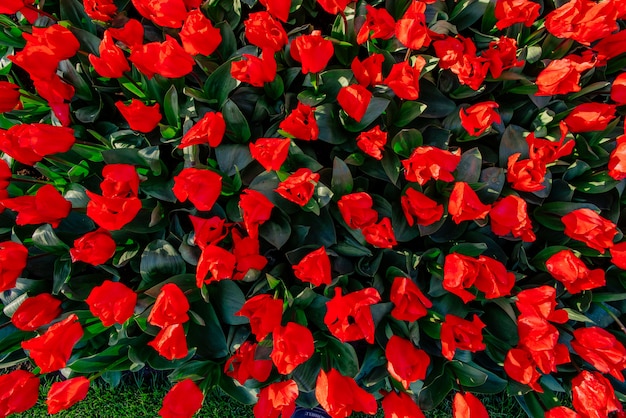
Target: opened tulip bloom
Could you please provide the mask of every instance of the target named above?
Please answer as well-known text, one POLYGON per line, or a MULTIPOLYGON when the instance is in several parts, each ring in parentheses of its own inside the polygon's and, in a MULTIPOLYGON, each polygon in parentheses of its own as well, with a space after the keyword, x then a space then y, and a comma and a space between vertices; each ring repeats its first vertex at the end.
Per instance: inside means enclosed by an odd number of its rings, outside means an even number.
POLYGON ((22 348, 27 351, 29 356, 40 369, 42 373, 46 373, 58 370, 65 367, 71 355, 74 346, 82 337, 84 332, 75 314, 72 314, 63 320, 52 325, 44 334, 21 343, 22 348))
POLYGON ((184 379, 172 387, 165 396, 159 414, 163 418, 191 418, 202 406, 204 395, 195 383, 190 379, 184 379))
POLYGON ((236 380, 243 385, 248 379, 252 378, 260 382, 265 382, 271 373, 273 364, 269 357, 265 358, 261 358, 260 354, 257 356, 257 350, 261 351, 258 344, 248 341, 244 341, 237 349, 233 355, 227 360, 224 366, 224 372, 229 376, 236 380))
POLYGON ((49 414, 55 414, 69 408, 86 397, 89 388, 90 382, 87 378, 80 376, 60 382, 56 382, 51 385, 46 402, 49 414))
POLYGON ((324 322, 328 327, 332 334, 343 342, 352 341, 363 339, 371 343, 374 339, 374 324, 370 307, 381 300, 380 296, 377 290, 373 288, 367 288, 342 296, 341 288, 335 287, 335 295, 331 300, 327 302, 327 312, 324 318, 324 322))
POLYGON ((62 312, 61 305, 61 301, 48 293, 43 293, 36 296, 27 298, 17 309, 11 318, 13 325, 21 330, 28 331, 33 331, 43 326, 48 324, 58 317, 62 312))
POLYGON ((280 299, 275 299, 266 294, 262 294, 253 297, 247 300, 242 307, 235 315, 249 317, 252 332, 255 336, 257 341, 261 341, 278 326, 280 326, 283 310, 283 301, 280 299))
POLYGON ((131 289, 122 283, 105 280, 102 285, 94 287, 86 300, 92 314, 100 319, 105 327, 111 326, 116 323, 121 324, 125 322, 133 315, 137 299, 137 294, 131 289))
POLYGON ((16 413, 20 413, 26 411, 31 408, 37 403, 40 381, 34 374, 28 371, 18 369, 6 374, 0 375, 0 416, 7 416, 16 413))

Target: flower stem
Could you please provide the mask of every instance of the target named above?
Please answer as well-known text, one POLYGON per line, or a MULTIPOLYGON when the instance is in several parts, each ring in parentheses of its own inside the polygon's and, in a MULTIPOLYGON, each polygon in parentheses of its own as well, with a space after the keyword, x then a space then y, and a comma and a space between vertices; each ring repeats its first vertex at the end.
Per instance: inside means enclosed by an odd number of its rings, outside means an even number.
POLYGON ((626 327, 620 320, 610 309, 606 307, 604 303, 600 303, 599 305, 604 311, 608 313, 611 318, 615 321, 623 332, 626 333, 626 327))

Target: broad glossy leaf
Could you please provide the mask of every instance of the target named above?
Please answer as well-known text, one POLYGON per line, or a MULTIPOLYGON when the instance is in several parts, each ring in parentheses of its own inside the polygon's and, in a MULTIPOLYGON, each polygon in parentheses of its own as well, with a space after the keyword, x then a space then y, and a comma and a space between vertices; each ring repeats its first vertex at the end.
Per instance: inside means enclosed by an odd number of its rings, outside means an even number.
POLYGON ((154 284, 156 281, 165 279, 175 275, 181 274, 185 272, 186 268, 184 261, 178 252, 169 242, 159 239, 149 243, 141 254, 140 271, 142 279, 142 286, 148 286, 154 284))

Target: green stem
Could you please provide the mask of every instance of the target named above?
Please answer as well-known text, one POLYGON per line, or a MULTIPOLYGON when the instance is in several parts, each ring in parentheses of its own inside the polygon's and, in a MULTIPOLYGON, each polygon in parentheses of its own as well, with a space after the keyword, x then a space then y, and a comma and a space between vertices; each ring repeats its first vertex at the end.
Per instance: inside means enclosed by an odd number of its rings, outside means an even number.
POLYGON ((604 304, 605 303, 600 303, 599 305, 604 311, 608 313, 611 317, 618 325, 625 334, 626 334, 626 327, 615 314, 608 309, 604 304))
POLYGON ((25 8, 29 10, 34 11, 53 20, 53 21, 58 22, 58 19, 54 16, 32 5, 26 5, 25 8))
POLYGON ((404 58, 405 59, 403 60, 408 62, 410 58, 412 51, 410 48, 408 48, 404 58))
POLYGON ((89 377, 89 381, 91 382, 100 377, 105 373, 111 370, 111 369, 124 362, 129 358, 125 357, 119 359, 103 370, 89 377))
POLYGON ((41 180, 34 179, 29 177, 17 175, 14 175, 10 178, 14 181, 23 182, 23 183, 42 184, 52 184, 52 182, 41 180))

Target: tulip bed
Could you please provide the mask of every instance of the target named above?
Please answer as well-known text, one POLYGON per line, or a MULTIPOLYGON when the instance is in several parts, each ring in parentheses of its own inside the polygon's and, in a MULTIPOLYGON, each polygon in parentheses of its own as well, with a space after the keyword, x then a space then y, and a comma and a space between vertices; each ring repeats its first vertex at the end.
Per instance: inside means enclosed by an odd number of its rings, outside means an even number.
POLYGON ((13 371, 0 375, 0 417, 28 410, 38 401, 41 375, 59 372, 63 377, 44 394, 51 415, 83 400, 95 378, 115 386, 124 373, 153 369, 167 372, 172 383, 159 412, 162 417, 192 417, 200 408, 206 395, 216 388, 253 408, 256 417, 290 417, 296 406, 322 406, 333 418, 384 410, 385 417, 418 417, 451 398, 454 418, 489 416, 476 394, 507 393, 533 418, 624 417, 626 352, 626 240, 623 235, 626 177, 626 136, 622 117, 626 111, 626 2, 619 0, 423 0, 352 1, 323 0, 1 0, 0 15, 0 367, 13 371))

